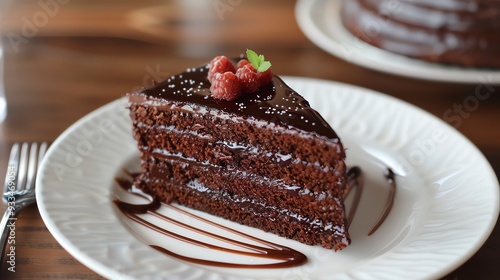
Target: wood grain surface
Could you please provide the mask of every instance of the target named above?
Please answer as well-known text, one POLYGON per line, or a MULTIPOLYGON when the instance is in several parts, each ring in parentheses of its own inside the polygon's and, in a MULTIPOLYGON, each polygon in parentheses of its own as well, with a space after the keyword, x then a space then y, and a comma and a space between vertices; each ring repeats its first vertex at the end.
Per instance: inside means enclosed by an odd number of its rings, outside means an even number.
MULTIPOLYGON (((220 54, 235 56, 250 48, 265 54, 273 63, 273 71, 280 75, 311 77, 349 83, 382 92, 418 106, 456 127, 482 151, 493 167, 498 177, 500 169, 500 87, 478 84, 458 84, 428 81, 391 75, 359 67, 322 51, 307 39, 296 24, 294 13, 295 1, 231 1, 215 0, 207 1, 57 0, 13 0, 1 2, 1 12, 5 77, 4 86, 8 103, 8 117, 0 126, 0 179, 2 183, 7 165, 7 157, 12 143, 20 141, 52 141, 74 122, 93 110, 134 90, 193 66, 201 64, 220 54), (486 90, 491 93, 485 100, 473 101, 476 94, 486 90), (223 11, 215 7, 221 2, 233 3, 223 11)), ((57 243, 45 226, 35 205, 21 212, 16 225, 16 273, 9 272, 7 263, 3 263, 0 279, 102 279, 99 275, 79 263, 57 243)), ((474 256, 444 279, 491 279, 500 272, 500 227, 497 225, 488 240, 474 256)), ((4 210, 6 205, 0 204, 0 210, 4 210)))

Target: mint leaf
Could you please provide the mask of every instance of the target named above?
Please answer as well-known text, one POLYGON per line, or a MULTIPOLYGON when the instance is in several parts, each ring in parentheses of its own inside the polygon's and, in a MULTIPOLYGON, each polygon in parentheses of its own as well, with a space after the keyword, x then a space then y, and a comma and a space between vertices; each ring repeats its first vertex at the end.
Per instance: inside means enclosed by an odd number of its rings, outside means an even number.
POLYGON ((246 56, 247 54, 247 58, 254 68, 256 68, 256 65, 259 65, 259 57, 254 51, 247 49, 246 56))
POLYGON ((264 72, 270 68, 272 66, 270 62, 268 61, 263 61, 259 66, 257 69, 258 72, 264 72))
POLYGON ((269 69, 272 65, 269 61, 265 61, 265 59, 263 55, 259 55, 253 51, 249 49, 248 48, 246 53, 247 57, 247 58, 254 68, 259 72, 264 72, 269 69))

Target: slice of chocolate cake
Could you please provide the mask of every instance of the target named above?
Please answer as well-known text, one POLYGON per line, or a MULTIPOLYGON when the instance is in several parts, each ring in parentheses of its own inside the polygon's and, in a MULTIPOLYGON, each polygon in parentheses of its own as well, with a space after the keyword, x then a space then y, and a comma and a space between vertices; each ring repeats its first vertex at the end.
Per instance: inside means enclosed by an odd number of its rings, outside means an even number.
POLYGON ((253 76, 238 74, 240 68, 255 68, 243 66, 249 62, 234 60, 229 63, 234 69, 222 73, 234 73, 241 83, 235 87, 244 93, 233 98, 219 99, 213 93, 221 90, 225 94, 231 91, 234 85, 226 84, 230 79, 213 73, 214 69, 222 66, 213 60, 210 64, 195 68, 191 68, 160 83, 151 88, 128 94, 130 114, 133 122, 133 135, 138 142, 141 158, 141 173, 136 184, 142 189, 168 203, 174 202, 246 225, 312 245, 319 245, 336 250, 342 249, 350 243, 344 211, 343 197, 346 190, 346 173, 344 149, 338 136, 320 115, 310 107, 308 102, 279 78, 268 71, 257 72, 260 80, 262 75, 269 75, 268 84, 258 86, 253 93, 246 93, 245 77, 253 76), (210 70, 212 83, 207 79, 210 70))

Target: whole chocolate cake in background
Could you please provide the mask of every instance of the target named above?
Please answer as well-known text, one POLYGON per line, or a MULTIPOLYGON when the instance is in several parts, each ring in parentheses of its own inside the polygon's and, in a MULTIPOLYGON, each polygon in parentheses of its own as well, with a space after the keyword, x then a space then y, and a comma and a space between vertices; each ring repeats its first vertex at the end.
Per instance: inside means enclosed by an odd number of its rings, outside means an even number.
POLYGON ((341 15, 343 25, 353 34, 364 41, 382 49, 399 54, 432 62, 482 68, 500 68, 500 0, 344 0, 342 4, 341 15))
POLYGON ((151 88, 128 94, 130 114, 133 122, 133 134, 138 143, 141 160, 141 174, 135 182, 140 188, 168 203, 174 202, 246 225, 311 245, 321 245, 326 248, 340 250, 349 245, 350 239, 347 230, 343 198, 346 191, 346 171, 344 149, 337 134, 303 97, 286 85, 279 77, 272 74, 269 63, 251 51, 246 53, 250 61, 242 59, 231 60, 221 56, 200 67, 191 68, 160 83, 151 88))

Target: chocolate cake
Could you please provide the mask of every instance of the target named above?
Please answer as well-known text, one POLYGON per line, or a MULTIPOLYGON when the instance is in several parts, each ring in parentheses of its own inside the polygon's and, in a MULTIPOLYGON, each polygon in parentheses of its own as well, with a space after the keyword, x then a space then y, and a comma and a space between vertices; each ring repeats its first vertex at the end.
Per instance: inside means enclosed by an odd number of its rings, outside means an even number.
MULTIPOLYGON (((168 203, 174 202, 246 225, 311 245, 321 245, 326 248, 337 250, 342 249, 350 243, 344 210, 343 198, 346 191, 346 172, 344 149, 337 134, 303 97, 286 85, 278 76, 272 75, 269 84, 260 86, 256 92, 244 94, 232 101, 212 97, 211 82, 206 78, 211 67, 207 64, 200 67, 191 68, 150 88, 128 94, 130 114, 133 122, 133 134, 138 143, 141 162, 141 173, 136 182, 138 187, 168 203)), ((240 65, 236 59, 231 63, 240 65)))
POLYGON ((500 0, 397 0, 345 0, 342 2, 341 15, 342 21, 347 30, 367 43, 388 51, 411 57, 434 62, 472 67, 500 68, 500 0))

